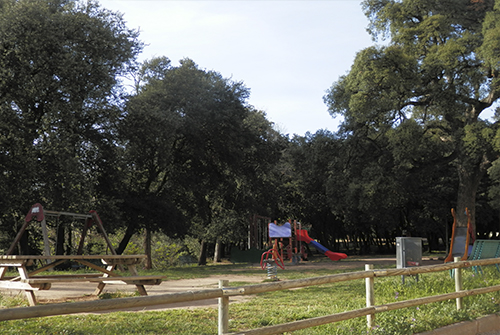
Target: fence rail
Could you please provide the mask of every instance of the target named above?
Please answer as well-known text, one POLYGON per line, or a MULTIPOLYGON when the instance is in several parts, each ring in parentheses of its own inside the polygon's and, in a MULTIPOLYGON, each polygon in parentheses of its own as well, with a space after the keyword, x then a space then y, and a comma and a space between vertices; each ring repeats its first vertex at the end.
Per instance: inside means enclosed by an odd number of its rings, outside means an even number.
POLYGON ((219 288, 142 297, 125 298, 106 300, 66 303, 7 309, 0 310, 0 321, 90 312, 105 311, 132 308, 219 298, 219 312, 218 331, 219 335, 238 335, 243 334, 254 335, 277 334, 350 319, 359 317, 367 316, 369 326, 375 314, 388 311, 453 299, 457 299, 457 308, 461 308, 458 301, 464 297, 500 291, 500 285, 486 287, 464 291, 461 288, 459 269, 475 266, 491 265, 500 263, 500 258, 495 258, 471 261, 458 261, 451 263, 408 268, 375 270, 368 268, 364 271, 338 274, 309 278, 235 287, 228 287, 228 281, 219 281, 219 288), (365 279, 367 288, 367 307, 361 309, 261 328, 234 333, 228 333, 229 305, 229 296, 244 295, 254 295, 260 293, 349 281, 365 279), (450 270, 456 270, 456 292, 373 306, 373 280, 378 277, 400 276, 415 275, 450 270))

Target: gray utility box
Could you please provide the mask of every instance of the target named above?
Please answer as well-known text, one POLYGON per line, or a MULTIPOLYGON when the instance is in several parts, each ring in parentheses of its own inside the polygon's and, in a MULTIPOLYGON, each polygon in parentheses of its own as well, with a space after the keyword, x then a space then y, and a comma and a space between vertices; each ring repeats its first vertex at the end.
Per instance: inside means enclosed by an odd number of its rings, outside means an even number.
POLYGON ((422 238, 418 237, 396 237, 396 254, 397 268, 404 268, 416 266, 420 266, 422 261, 422 238))

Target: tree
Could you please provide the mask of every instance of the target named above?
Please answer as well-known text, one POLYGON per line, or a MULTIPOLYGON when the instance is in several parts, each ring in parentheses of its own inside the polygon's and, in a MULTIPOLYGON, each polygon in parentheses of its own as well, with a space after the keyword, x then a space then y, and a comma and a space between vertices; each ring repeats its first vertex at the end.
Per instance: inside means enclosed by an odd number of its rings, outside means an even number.
POLYGON ((168 58, 160 57, 145 62, 136 80, 137 93, 128 103, 126 117, 120 128, 120 137, 124 144, 127 166, 127 183, 130 202, 125 203, 124 210, 135 208, 141 199, 161 198, 160 202, 173 204, 165 213, 172 213, 174 209, 188 219, 190 224, 176 224, 163 215, 163 219, 144 216, 151 201, 144 202, 141 220, 129 221, 129 233, 142 226, 161 229, 168 234, 183 234, 187 229, 203 243, 199 264, 206 264, 207 246, 218 238, 224 242, 232 238, 241 237, 242 217, 247 218, 249 209, 257 207, 253 195, 258 193, 266 174, 266 167, 276 159, 274 140, 270 122, 265 119, 265 115, 247 105, 248 90, 242 83, 223 78, 218 72, 201 70, 192 60, 183 59, 178 67, 172 66, 168 58), (228 220, 239 215, 240 220, 228 220))
POLYGON ((179 127, 181 120, 179 115, 171 109, 165 97, 162 81, 172 69, 169 58, 163 57, 158 57, 143 63, 136 76, 136 92, 127 103, 125 118, 120 123, 118 129, 118 137, 123 148, 122 159, 123 169, 115 183, 119 184, 122 190, 122 202, 120 206, 127 229, 117 249, 118 254, 123 252, 134 233, 143 228, 149 232, 162 230, 170 236, 183 235, 187 230, 187 226, 183 220, 183 216, 177 207, 179 190, 177 181, 173 175, 175 169, 173 158, 179 127))
POLYGON ((337 176, 343 180, 343 171, 335 171, 335 165, 342 157, 339 147, 343 143, 337 136, 327 131, 320 130, 313 134, 307 133, 304 137, 294 136, 284 152, 281 164, 279 168, 282 172, 281 187, 278 192, 281 196, 283 212, 281 220, 296 219, 302 223, 312 225, 312 235, 319 239, 321 243, 331 249, 338 249, 337 241, 345 237, 343 232, 345 225, 339 220, 340 216, 330 198, 341 193, 340 184, 335 184, 334 190, 330 189, 330 178, 337 176))
POLYGON ((112 129, 121 112, 117 106, 120 98, 118 77, 127 72, 134 66, 135 57, 142 49, 142 44, 137 40, 138 32, 127 28, 121 16, 103 9, 94 1, 77 2, 66 0, 1 0, 0 6, 0 114, 2 131, 0 135, 0 164, 2 185, 10 185, 9 190, 2 189, 0 208, 6 212, 25 212, 34 202, 41 202, 48 208, 70 210, 86 210, 93 197, 94 179, 103 158, 98 151, 98 147, 112 141, 112 129))
POLYGON ((500 96, 499 73, 499 28, 500 2, 491 0, 478 1, 464 0, 435 1, 431 0, 367 0, 362 5, 370 21, 369 31, 375 38, 388 36, 392 39, 386 45, 370 47, 358 53, 351 70, 331 87, 325 99, 332 115, 340 114, 345 117, 344 131, 351 132, 360 127, 368 127, 377 132, 389 132, 411 121, 420 127, 418 142, 428 139, 441 141, 441 148, 447 147, 447 151, 439 150, 440 156, 423 161, 417 156, 410 163, 414 169, 426 164, 455 164, 459 182, 456 202, 458 226, 467 226, 465 208, 469 209, 473 217, 472 224, 475 228, 475 198, 479 183, 495 155, 491 143, 496 125, 479 118, 481 114, 494 104, 500 96))

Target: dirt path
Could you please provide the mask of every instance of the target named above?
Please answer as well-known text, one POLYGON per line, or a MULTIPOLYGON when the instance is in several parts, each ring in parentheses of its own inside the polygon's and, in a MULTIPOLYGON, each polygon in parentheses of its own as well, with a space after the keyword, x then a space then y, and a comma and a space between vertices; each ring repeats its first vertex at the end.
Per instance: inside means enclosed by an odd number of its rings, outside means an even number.
MULTIPOLYGON (((231 282, 242 282, 251 284, 262 283, 266 278, 266 274, 263 270, 261 275, 242 275, 238 274, 239 270, 235 268, 234 274, 193 279, 171 280, 167 280, 158 285, 145 286, 149 295, 157 295, 171 293, 217 288, 219 280, 228 280, 231 282)), ((52 285, 51 290, 39 291, 35 292, 37 298, 40 303, 57 303, 69 301, 77 301, 94 300, 98 298, 92 295, 96 287, 96 283, 58 283, 52 285)), ((374 264, 375 268, 385 268, 394 266, 396 258, 365 258, 353 256, 338 262, 303 262, 297 265, 292 265, 286 264, 285 270, 279 270, 279 272, 293 271, 299 269, 302 271, 312 270, 343 270, 362 269, 365 264, 374 264)), ((206 299, 208 300, 152 306, 146 308, 128 309, 128 311, 149 310, 163 310, 175 308, 184 308, 217 307, 217 299, 206 299)), ((109 284, 105 287, 104 292, 135 292, 135 286, 131 285, 109 284)), ((1 290, 1 294, 5 296, 14 296, 18 294, 24 295, 21 291, 1 290)), ((238 302, 247 300, 252 298, 249 296, 235 296, 230 298, 230 302, 238 302)), ((440 264, 444 261, 435 259, 424 259, 422 265, 440 264)), ((256 263, 255 268, 261 268, 256 263)))

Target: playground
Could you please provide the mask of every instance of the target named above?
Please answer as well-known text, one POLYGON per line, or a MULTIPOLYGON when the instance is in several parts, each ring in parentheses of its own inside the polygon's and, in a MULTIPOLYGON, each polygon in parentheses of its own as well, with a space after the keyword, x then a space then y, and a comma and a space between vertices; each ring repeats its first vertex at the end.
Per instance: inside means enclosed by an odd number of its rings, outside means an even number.
MULTIPOLYGON (((45 303, 96 299, 102 294, 108 292, 125 292, 132 295, 131 288, 143 296, 181 291, 188 287, 195 288, 210 286, 211 279, 191 279, 191 282, 180 282, 177 287, 175 281, 171 281, 166 285, 160 285, 167 276, 157 275, 139 275, 137 267, 145 261, 146 255, 118 255, 108 237, 104 225, 96 211, 92 210, 86 214, 46 210, 40 203, 36 203, 29 210, 13 242, 5 254, 0 256, 0 285, 3 295, 13 296, 20 292, 24 292, 30 306, 35 306, 40 302, 45 303), (59 253, 54 242, 59 238, 54 232, 61 217, 70 217, 75 223, 68 233, 72 235, 76 232, 75 239, 79 240, 78 245, 71 248, 75 253, 59 253), (110 254, 89 254, 86 245, 86 238, 92 229, 96 230, 106 244, 110 254), (26 253, 21 242, 27 238, 28 232, 38 231, 43 239, 43 255, 26 253), (51 271, 62 265, 69 271, 55 274, 51 271), (17 276, 7 273, 8 268, 18 272, 17 276), (85 273, 70 270, 86 269, 90 270, 85 273), (55 221, 56 225, 49 226, 49 220, 55 221)), ((285 266, 300 267, 307 271, 308 255, 304 245, 312 247, 331 261, 345 260, 348 255, 331 251, 309 236, 308 230, 304 229, 299 222, 290 220, 281 225, 270 221, 264 229, 266 244, 272 248, 263 252, 260 261, 260 268, 267 272, 267 280, 278 281, 278 268, 285 271, 285 266)), ((263 280, 261 275, 253 275, 239 278, 241 282, 256 283, 263 280)), ((325 269, 332 267, 333 262, 328 262, 320 266, 325 269)), ((343 266, 336 266, 337 270, 341 270, 343 266)))
MULTIPOLYGON (((383 308, 391 308, 397 305, 398 309, 421 304, 414 296, 416 289, 422 289, 425 294, 425 284, 419 284, 418 273, 425 274, 445 270, 445 277, 434 277, 441 283, 453 282, 446 273, 452 269, 472 266, 474 272, 484 274, 481 265, 495 265, 495 260, 460 264, 456 262, 469 256, 479 260, 486 258, 499 258, 494 253, 493 257, 485 251, 495 249, 499 245, 477 240, 468 252, 470 239, 465 238, 462 244, 454 224, 451 253, 460 246, 460 255, 453 255, 455 261, 446 266, 447 255, 421 257, 422 253, 407 252, 402 264, 398 251, 396 257, 372 256, 351 256, 329 250, 311 236, 297 221, 291 221, 280 224, 269 222, 265 231, 267 249, 261 254, 260 261, 245 264, 227 262, 205 267, 189 266, 179 267, 164 271, 161 275, 139 275, 135 268, 144 255, 84 255, 79 252, 75 255, 2 255, 3 278, 0 282, 3 297, 27 296, 30 305, 41 304, 41 308, 57 315, 60 308, 76 308, 70 313, 101 314, 113 311, 144 311, 159 312, 167 310, 194 310, 211 307, 221 307, 221 300, 226 299, 226 309, 232 304, 231 310, 239 310, 239 303, 248 302, 239 313, 251 310, 253 301, 257 301, 257 309, 261 314, 263 306, 289 304, 279 294, 269 302, 257 292, 294 291, 290 289, 323 283, 336 283, 341 286, 334 291, 322 288, 312 289, 313 295, 296 292, 299 311, 307 318, 312 317, 307 312, 311 306, 320 306, 330 313, 332 302, 340 311, 352 309, 351 303, 360 299, 361 278, 375 278, 388 288, 389 297, 396 290, 396 301, 407 285, 413 286, 410 294, 401 302, 389 302, 383 308), (49 275, 39 275, 68 260, 86 266, 98 273, 87 274, 56 271, 49 275), (160 303, 148 303, 144 300, 118 300, 113 298, 131 298, 140 294, 160 303), (20 274, 16 277, 4 277, 6 267, 16 268, 20 274), (383 280, 385 276, 403 276, 403 282, 383 280), (90 261, 100 258, 104 265, 96 265, 90 261), (404 282, 404 276, 415 277, 409 284, 404 282), (316 252, 305 252, 306 246, 313 247, 316 252), (218 292, 229 292, 226 298, 221 298, 218 292), (125 267, 118 272, 114 270, 121 265, 125 267), (195 299, 189 298, 193 293, 200 297, 195 299), (125 269, 133 274, 124 276, 125 269), (32 269, 34 260, 40 263, 32 269), (348 304, 344 307, 340 306, 340 302, 348 304)), ((31 209, 26 218, 26 227, 33 219, 43 223, 45 217, 38 214, 42 211, 45 216, 52 213, 36 206, 31 209)), ((91 214, 82 217, 96 226, 105 236, 105 231, 96 214, 91 214)), ((456 289, 460 296, 490 292, 490 288, 468 290, 464 294, 461 288, 456 289)), ((359 320, 356 313, 363 311, 362 302, 358 301, 351 318, 359 320)), ((416 241, 415 246, 421 249, 421 238, 397 238, 416 241)), ((481 304, 490 303, 496 304, 497 296, 491 299, 486 296, 481 304)), ((82 247, 85 234, 79 240, 82 247)), ((332 323, 336 321, 329 321, 317 325, 332 323)), ((448 287, 443 287, 444 292, 449 291, 448 287)), ((22 228, 17 237, 23 234, 22 228)), ((434 297, 435 302, 442 298, 434 297)), ((337 314, 324 317, 336 317, 337 314)), ((489 267, 488 276, 492 274, 489 267)))
MULTIPOLYGON (((24 223, 6 255, 1 256, 4 267, 0 267, 0 288, 3 294, 14 295, 16 291, 24 291, 30 305, 37 305, 37 299, 44 303, 89 300, 97 299, 101 293, 118 292, 131 295, 137 292, 141 295, 152 295, 184 291, 188 289, 208 288, 216 285, 220 276, 213 278, 209 276, 178 280, 170 280, 162 285, 162 280, 169 276, 139 276, 135 265, 144 260, 145 255, 116 255, 107 235, 101 220, 95 211, 84 214, 48 211, 39 204, 35 204, 28 212, 24 223), (76 255, 51 255, 46 219, 53 217, 57 218, 64 215, 85 220, 76 255), (44 242, 44 256, 17 256, 12 254, 30 224, 40 223, 44 242), (83 255, 86 235, 92 226, 96 227, 108 245, 111 255, 83 255), (67 261, 88 267, 98 273, 86 274, 39 275, 67 261), (4 277, 7 267, 16 268, 20 275, 14 278, 4 277), (28 272, 26 268, 36 262, 48 262, 34 271, 28 272), (114 271, 119 268, 122 273, 126 266, 133 276, 126 275, 114 271), (104 266, 95 265, 95 261, 104 262, 104 266), (107 282, 115 284, 106 286, 107 282)), ((295 220, 282 223, 270 222, 269 218, 264 218, 259 227, 254 223, 251 227, 249 243, 263 248, 268 247, 260 256, 260 263, 244 266, 245 272, 263 270, 259 274, 243 275, 237 264, 228 272, 227 279, 235 282, 255 283, 280 280, 280 275, 295 271, 315 273, 319 270, 326 271, 351 271, 362 268, 364 264, 370 263, 379 268, 391 268, 396 261, 399 268, 399 257, 369 257, 349 256, 343 253, 330 251, 316 240, 309 236, 311 226, 305 227, 295 220), (309 257, 314 257, 316 261, 308 261, 309 257), (311 252, 311 247, 315 252, 315 257, 311 252)), ((458 256, 463 260, 467 259, 469 243, 469 228, 461 229, 455 228, 454 220, 450 252, 444 261, 448 262, 458 256)), ((409 266, 438 264, 443 262, 443 258, 422 258, 420 250, 416 260, 408 261, 409 266)), ((479 247, 474 249, 473 255, 481 255, 479 247)), ((210 302, 202 301, 200 306, 206 306, 210 302)), ((188 304, 180 307, 196 307, 188 304)), ((241 296, 236 299, 249 299, 241 296)), ((420 240, 416 238, 417 248, 420 240)), ((490 254, 490 258, 499 256, 490 254)), ((159 310, 164 307, 154 307, 159 310)), ((455 218, 454 210, 451 215, 455 218)))

